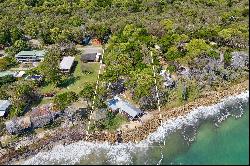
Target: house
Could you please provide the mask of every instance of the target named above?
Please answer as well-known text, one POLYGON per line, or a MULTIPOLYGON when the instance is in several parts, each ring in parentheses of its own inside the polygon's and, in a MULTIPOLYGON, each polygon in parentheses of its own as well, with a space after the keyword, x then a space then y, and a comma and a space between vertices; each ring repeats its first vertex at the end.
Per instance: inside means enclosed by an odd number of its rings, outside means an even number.
POLYGON ((30 117, 28 116, 24 116, 22 117, 14 118, 11 120, 5 122, 6 127, 7 131, 11 134, 19 134, 25 131, 30 129, 31 128, 31 124, 30 117))
POLYGON ((8 110, 11 104, 9 100, 0 100, 0 117, 6 116, 8 110))
POLYGON ((87 54, 83 54, 81 57, 81 61, 86 62, 84 63, 89 62, 99 62, 100 60, 101 53, 89 53, 87 54))
POLYGON ((41 50, 41 51, 34 50, 32 51, 22 51, 15 55, 16 60, 19 62, 23 63, 34 62, 38 62, 43 60, 44 59, 45 51, 41 50))
POLYGON ((127 117, 131 120, 133 120, 143 115, 143 112, 139 109, 135 107, 129 103, 125 101, 124 101, 120 98, 117 96, 115 96, 115 97, 107 102, 108 107, 113 111, 115 111, 119 110, 119 112, 124 114, 128 116, 127 117))
POLYGON ((61 62, 59 67, 61 71, 65 73, 69 73, 73 65, 75 57, 69 56, 65 57, 64 56, 61 62))

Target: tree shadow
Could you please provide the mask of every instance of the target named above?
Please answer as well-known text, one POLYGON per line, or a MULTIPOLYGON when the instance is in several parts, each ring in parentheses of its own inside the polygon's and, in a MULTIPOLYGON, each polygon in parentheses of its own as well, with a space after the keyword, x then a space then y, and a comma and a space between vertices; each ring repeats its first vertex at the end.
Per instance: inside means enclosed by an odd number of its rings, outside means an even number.
POLYGON ((76 69, 77 64, 78 66, 78 61, 74 61, 71 69, 71 72, 74 73, 76 69))
POLYGON ((81 78, 78 76, 76 77, 72 75, 73 76, 70 76, 67 78, 61 81, 61 82, 58 86, 58 87, 63 88, 65 88, 72 84, 73 84, 78 80, 81 78))

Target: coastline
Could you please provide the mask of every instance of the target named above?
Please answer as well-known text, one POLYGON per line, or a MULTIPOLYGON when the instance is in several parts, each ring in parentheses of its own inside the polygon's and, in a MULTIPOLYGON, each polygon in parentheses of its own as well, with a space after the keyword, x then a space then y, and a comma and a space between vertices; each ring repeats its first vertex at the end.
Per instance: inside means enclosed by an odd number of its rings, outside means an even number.
MULTIPOLYGON (((116 140, 116 132, 102 133, 94 133, 89 136, 86 140, 85 135, 83 131, 76 128, 69 130, 66 135, 71 139, 69 139, 59 131, 56 133, 60 134, 60 137, 56 136, 51 136, 50 138, 42 139, 37 142, 26 147, 20 150, 10 149, 8 154, 0 158, 0 164, 7 164, 29 158, 40 152, 49 150, 53 148, 57 144, 67 145, 71 143, 79 141, 98 142, 107 142, 114 143, 116 140)), ((248 85, 249 81, 247 80, 241 83, 240 83, 219 91, 215 91, 208 93, 205 95, 192 102, 190 102, 182 106, 175 108, 162 110, 163 121, 173 118, 185 115, 191 112, 192 110, 201 106, 206 106, 215 104, 221 101, 222 99, 230 96, 239 94, 244 91, 249 89, 248 85)), ((145 139, 152 133, 156 131, 159 128, 160 124, 159 114, 156 113, 142 125, 130 130, 124 130, 122 136, 124 144, 125 143, 131 142, 136 143, 145 139)))

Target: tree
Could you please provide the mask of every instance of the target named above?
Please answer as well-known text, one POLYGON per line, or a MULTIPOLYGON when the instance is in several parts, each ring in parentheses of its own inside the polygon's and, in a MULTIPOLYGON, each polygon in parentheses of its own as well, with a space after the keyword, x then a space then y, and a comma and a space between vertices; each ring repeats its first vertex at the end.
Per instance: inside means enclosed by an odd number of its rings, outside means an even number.
POLYGON ((12 43, 14 43, 18 40, 21 40, 22 34, 23 34, 21 30, 16 27, 12 28, 10 32, 11 38, 12 43))
POLYGON ((9 84, 16 81, 17 80, 14 76, 10 75, 6 75, 8 76, 0 77, 0 87, 5 84, 9 84))
POLYGON ((12 104, 11 110, 10 111, 10 115, 11 117, 15 116, 19 116, 23 115, 24 111, 24 107, 28 105, 27 104, 34 101, 35 99, 36 94, 34 92, 35 84, 29 81, 16 81, 8 86, 6 91, 5 91, 8 96, 10 96, 12 104))
POLYGON ((185 47, 187 50, 187 55, 191 58, 193 58, 200 55, 204 53, 208 53, 211 49, 211 46, 207 44, 206 44, 205 40, 201 39, 192 39, 185 47))
POLYGON ((94 95, 94 85, 91 83, 88 82, 84 84, 83 88, 80 92, 80 94, 79 92, 80 97, 85 98, 83 99, 87 100, 88 106, 89 104, 93 99, 94 95))
POLYGON ((15 59, 15 58, 8 56, 5 57, 0 59, 0 71, 3 71, 8 69, 17 65, 17 63, 15 59))
POLYGON ((28 50, 30 49, 30 47, 26 41, 22 40, 16 40, 14 44, 10 47, 5 50, 8 55, 13 56, 16 54, 21 51, 28 50))
POLYGON ((49 50, 48 51, 45 55, 44 61, 42 63, 40 67, 40 71, 43 76, 45 77, 45 79, 47 82, 55 84, 56 86, 59 85, 59 84, 61 80, 61 75, 59 67, 60 57, 61 57, 60 52, 58 48, 53 48, 49 50))
POLYGON ((70 92, 66 92, 61 94, 56 95, 54 99, 54 104, 61 110, 63 110, 73 102, 77 101, 78 100, 78 96, 75 92, 69 91, 70 92))

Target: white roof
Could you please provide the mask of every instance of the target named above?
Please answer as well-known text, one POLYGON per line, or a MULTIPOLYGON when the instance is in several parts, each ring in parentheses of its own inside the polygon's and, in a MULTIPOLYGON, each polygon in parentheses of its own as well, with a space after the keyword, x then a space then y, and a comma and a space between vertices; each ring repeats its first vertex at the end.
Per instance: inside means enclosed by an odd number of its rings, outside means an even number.
POLYGON ((18 77, 18 78, 22 77, 25 73, 25 71, 21 71, 14 77, 18 77))
POLYGON ((116 95, 113 99, 108 102, 108 106, 113 110, 119 109, 118 108, 127 113, 134 118, 134 117, 140 113, 141 113, 143 112, 139 109, 135 107, 127 102, 123 101, 122 99, 117 96, 116 95))
POLYGON ((68 57, 63 57, 63 59, 60 64, 59 68, 62 70, 67 70, 71 69, 72 66, 74 61, 75 57, 67 56, 68 57))
POLYGON ((6 110, 10 105, 11 104, 9 100, 0 100, 0 116, 3 116, 4 115, 6 110))

